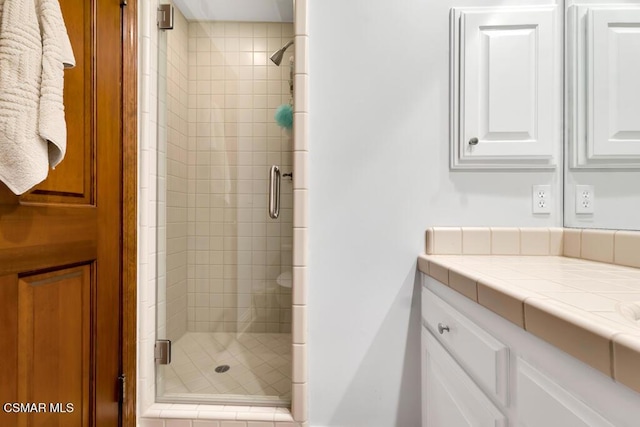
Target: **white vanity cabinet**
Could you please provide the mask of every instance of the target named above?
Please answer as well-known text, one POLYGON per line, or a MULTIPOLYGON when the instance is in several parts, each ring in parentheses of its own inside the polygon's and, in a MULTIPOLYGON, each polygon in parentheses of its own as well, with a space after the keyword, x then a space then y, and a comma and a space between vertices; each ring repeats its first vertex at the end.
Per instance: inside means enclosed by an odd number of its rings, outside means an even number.
POLYGON ((422 373, 423 387, 422 391, 423 407, 423 426, 454 426, 459 427, 486 426, 507 427, 506 418, 500 411, 439 343, 427 329, 422 330, 422 373))
POLYGON ((422 302, 422 427, 472 426, 567 427, 631 427, 640 425, 640 395, 614 381, 609 377, 548 344, 428 276, 423 275, 422 302))

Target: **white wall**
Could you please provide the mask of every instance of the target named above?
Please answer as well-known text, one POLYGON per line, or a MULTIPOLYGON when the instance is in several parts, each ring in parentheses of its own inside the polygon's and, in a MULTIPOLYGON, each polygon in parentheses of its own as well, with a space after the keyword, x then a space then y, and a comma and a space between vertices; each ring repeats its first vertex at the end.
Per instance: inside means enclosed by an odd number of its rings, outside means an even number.
MULTIPOLYGON (((524 226, 558 226, 562 225, 560 172, 450 172, 448 140, 448 36, 449 8, 461 1, 320 0, 309 3, 310 65, 310 152, 309 345, 310 425, 315 426, 416 426, 420 424, 419 357, 419 287, 415 278, 416 256, 424 250, 424 230, 432 225, 524 226), (531 212, 531 185, 551 183, 553 190, 553 214, 535 217, 531 212)), ((515 4, 520 0, 501 1, 472 1, 473 6, 515 4)), ((547 4, 551 2, 527 0, 526 4, 547 4)), ((556 107, 560 115, 561 96, 558 92, 556 107)), ((558 24, 562 19, 562 10, 558 10, 558 24)))

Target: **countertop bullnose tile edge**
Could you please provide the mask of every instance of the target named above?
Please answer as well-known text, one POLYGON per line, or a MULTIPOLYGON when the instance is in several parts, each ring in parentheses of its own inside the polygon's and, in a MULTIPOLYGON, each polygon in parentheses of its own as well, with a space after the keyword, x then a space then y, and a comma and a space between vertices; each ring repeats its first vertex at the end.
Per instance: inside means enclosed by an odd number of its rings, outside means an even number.
MULTIPOLYGON (((439 255, 421 254, 418 259, 419 271, 435 279, 520 327, 634 390, 640 393, 640 326, 629 323, 624 325, 614 322, 608 322, 593 313, 566 304, 529 289, 524 289, 510 283, 509 279, 499 278, 501 258, 495 256, 439 255), (484 261, 497 272, 484 273, 473 268, 484 261), (637 329, 638 333, 628 333, 637 329)), ((575 266, 575 259, 555 255, 539 257, 552 264, 575 266)), ((517 272, 520 258, 525 269, 532 258, 512 255, 504 267, 517 272)), ((607 264, 583 260, 581 266, 585 268, 598 268, 607 264)), ((581 296, 580 289, 575 289, 570 295, 581 296)), ((540 280, 532 275, 531 280, 540 280)), ((621 271, 630 267, 620 267, 621 271)))

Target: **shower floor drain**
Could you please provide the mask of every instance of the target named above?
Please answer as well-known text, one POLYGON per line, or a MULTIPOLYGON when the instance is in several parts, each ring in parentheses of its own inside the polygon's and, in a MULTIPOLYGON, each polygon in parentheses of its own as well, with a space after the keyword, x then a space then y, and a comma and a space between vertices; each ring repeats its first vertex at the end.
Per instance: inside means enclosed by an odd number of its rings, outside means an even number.
POLYGON ((230 366, 228 365, 220 365, 215 368, 215 372, 219 373, 223 373, 229 370, 230 368, 230 366))

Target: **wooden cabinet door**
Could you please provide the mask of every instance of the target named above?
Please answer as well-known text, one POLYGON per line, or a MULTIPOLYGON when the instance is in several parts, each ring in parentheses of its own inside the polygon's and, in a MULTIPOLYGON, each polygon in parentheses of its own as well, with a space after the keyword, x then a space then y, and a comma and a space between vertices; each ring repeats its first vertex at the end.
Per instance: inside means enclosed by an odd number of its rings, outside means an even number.
POLYGON ((445 426, 468 427, 506 427, 507 419, 493 404, 478 387, 465 373, 449 354, 424 327, 422 333, 422 371, 423 427, 441 427, 445 426))
POLYGON ((122 276, 123 183, 122 164, 122 29, 120 0, 59 0, 76 57, 77 67, 65 71, 65 100, 68 144, 66 157, 45 182, 21 197, 14 196, 4 185, 0 185, 0 366, 0 426, 47 427, 118 426, 120 413, 120 388, 118 378, 121 372, 122 276))

